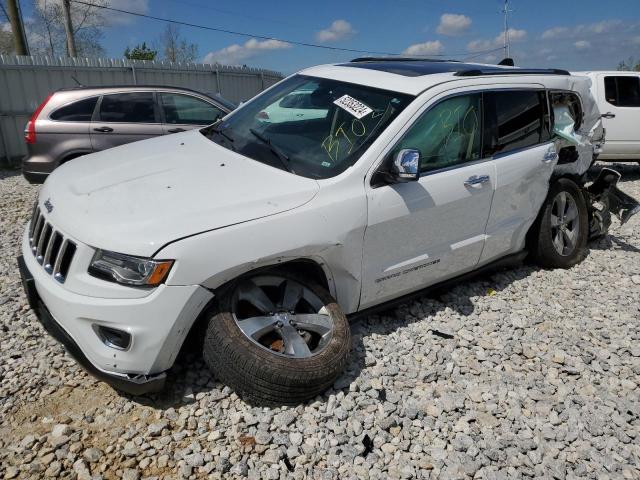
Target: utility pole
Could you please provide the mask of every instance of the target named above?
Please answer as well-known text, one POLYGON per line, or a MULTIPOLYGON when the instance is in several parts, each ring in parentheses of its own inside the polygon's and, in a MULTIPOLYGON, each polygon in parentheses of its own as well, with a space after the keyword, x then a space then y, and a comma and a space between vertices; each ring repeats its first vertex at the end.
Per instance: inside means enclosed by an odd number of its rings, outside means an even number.
POLYGON ((70 10, 70 0, 62 0, 62 4, 64 19, 64 23, 66 35, 67 45, 67 52, 69 57, 76 57, 77 55, 73 29, 70 10))
POLYGON ((504 0, 504 5, 502 13, 504 14, 504 36, 503 40, 504 44, 504 54, 505 58, 510 58, 510 47, 509 34, 508 15, 510 11, 508 4, 509 0, 504 0))
POLYGON ((11 24, 15 50, 17 55, 29 55, 29 51, 21 15, 20 9, 18 4, 18 0, 7 0, 7 13, 11 24))

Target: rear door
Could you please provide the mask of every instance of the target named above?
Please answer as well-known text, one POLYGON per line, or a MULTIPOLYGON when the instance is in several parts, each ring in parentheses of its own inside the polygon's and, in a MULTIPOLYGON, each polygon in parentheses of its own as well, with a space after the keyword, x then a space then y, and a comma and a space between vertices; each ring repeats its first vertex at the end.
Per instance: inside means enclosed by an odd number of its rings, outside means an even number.
POLYGON ((522 250, 527 232, 534 221, 548 192, 550 178, 558 158, 552 138, 547 94, 542 86, 529 88, 517 88, 485 93, 485 120, 489 133, 486 150, 492 157, 496 172, 496 188, 486 229, 486 240, 480 263, 486 263, 506 255, 522 250))
POLYGON ((175 133, 209 125, 226 115, 225 111, 216 105, 195 96, 186 94, 169 92, 158 92, 158 96, 163 122, 163 132, 166 134, 175 133))
POLYGON ((640 106, 640 73, 634 72, 621 72, 612 74, 597 74, 598 107, 603 115, 603 124, 606 129, 606 140, 601 157, 605 159, 640 159, 640 106))
POLYGON ((147 91, 139 92, 126 92, 103 95, 100 100, 90 128, 91 140, 94 149, 98 151, 124 144, 155 137, 164 133, 155 101, 155 93, 147 91))

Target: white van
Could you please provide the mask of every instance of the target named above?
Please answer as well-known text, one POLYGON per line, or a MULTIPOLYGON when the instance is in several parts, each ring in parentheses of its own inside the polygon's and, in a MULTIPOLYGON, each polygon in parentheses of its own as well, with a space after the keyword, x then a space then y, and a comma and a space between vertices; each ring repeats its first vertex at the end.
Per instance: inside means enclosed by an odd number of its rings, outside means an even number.
POLYGON ((590 72, 578 72, 574 74, 588 76, 592 81, 592 92, 602 113, 603 123, 606 130, 606 142, 602 147, 602 151, 598 158, 602 160, 631 161, 640 161, 640 72, 626 71, 594 71, 590 72))

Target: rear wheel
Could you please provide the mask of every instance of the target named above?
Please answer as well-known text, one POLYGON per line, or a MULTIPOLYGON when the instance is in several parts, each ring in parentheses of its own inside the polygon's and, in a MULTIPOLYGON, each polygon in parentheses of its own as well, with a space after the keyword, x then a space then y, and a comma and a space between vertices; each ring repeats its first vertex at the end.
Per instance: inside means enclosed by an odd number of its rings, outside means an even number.
POLYGON ((586 245, 589 231, 587 206, 580 188, 571 180, 563 178, 553 183, 534 226, 532 252, 534 258, 542 267, 561 268, 568 268, 580 262, 586 255, 586 245))
POLYGON ((216 312, 209 319, 203 346, 203 356, 208 366, 217 374, 218 378, 247 400, 264 405, 298 404, 316 396, 331 386, 344 369, 350 348, 350 333, 347 319, 336 302, 323 287, 290 274, 261 274, 240 279, 222 295, 216 312))

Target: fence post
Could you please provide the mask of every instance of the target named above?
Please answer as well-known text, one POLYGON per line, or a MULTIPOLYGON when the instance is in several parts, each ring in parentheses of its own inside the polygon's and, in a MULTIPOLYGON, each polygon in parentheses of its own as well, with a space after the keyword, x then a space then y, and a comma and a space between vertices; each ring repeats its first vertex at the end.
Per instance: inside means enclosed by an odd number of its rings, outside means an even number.
POLYGON ((265 87, 264 74, 263 72, 260 72, 261 86, 261 91, 264 91, 265 87))
MULTIPOLYGON (((6 138, 2 127, 2 120, 3 116, 1 114, 0 117, 0 138, 2 142, 3 151, 4 157, 4 162, 0 161, 1 166, 4 163, 7 167, 11 167, 9 156, 9 148, 7 144, 6 138)), ((2 156, 0 159, 1 160, 2 156)))
POLYGON ((217 93, 221 95, 223 95, 222 94, 220 86, 219 69, 217 65, 216 64, 215 73, 216 77, 216 81, 217 93))
POLYGON ((136 74, 135 66, 132 62, 131 64, 131 67, 133 79, 133 84, 136 85, 137 85, 137 81, 136 74))

